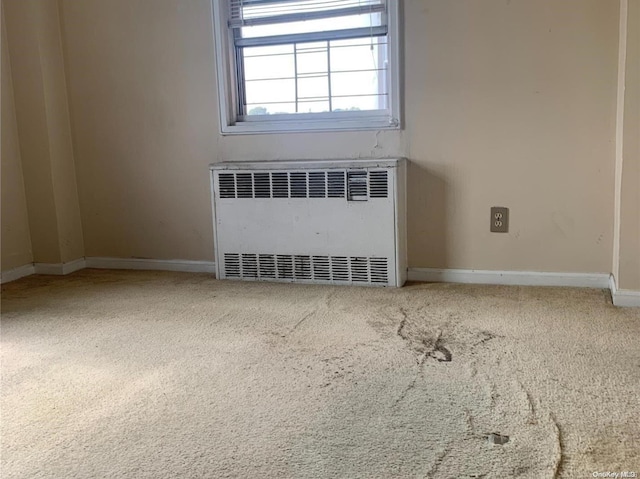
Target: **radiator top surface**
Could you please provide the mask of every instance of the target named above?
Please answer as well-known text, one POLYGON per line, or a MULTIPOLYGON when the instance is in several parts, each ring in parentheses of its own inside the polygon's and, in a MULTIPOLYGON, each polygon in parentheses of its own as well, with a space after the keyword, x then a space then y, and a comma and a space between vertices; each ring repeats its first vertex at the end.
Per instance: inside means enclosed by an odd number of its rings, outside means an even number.
POLYGON ((256 161, 227 161, 210 164, 210 170, 254 170, 281 169, 285 170, 298 169, 330 169, 335 168, 339 169, 352 168, 394 168, 398 167, 399 163, 406 160, 403 158, 393 158, 389 159, 346 159, 324 160, 290 160, 256 161))

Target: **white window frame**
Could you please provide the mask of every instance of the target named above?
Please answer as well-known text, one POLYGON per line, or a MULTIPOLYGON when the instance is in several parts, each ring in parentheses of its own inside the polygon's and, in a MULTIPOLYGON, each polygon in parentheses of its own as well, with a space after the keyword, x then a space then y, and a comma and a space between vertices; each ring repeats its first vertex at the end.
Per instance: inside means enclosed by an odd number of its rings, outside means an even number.
POLYGON ((238 110, 237 78, 235 64, 235 50, 231 30, 228 26, 229 14, 229 0, 212 0, 213 8, 213 29, 214 33, 221 135, 317 131, 401 129, 401 87, 400 65, 401 57, 400 0, 388 0, 388 17, 387 52, 389 64, 387 72, 389 84, 388 102, 389 108, 383 111, 350 111, 319 113, 299 113, 275 115, 238 118, 236 114, 238 110))

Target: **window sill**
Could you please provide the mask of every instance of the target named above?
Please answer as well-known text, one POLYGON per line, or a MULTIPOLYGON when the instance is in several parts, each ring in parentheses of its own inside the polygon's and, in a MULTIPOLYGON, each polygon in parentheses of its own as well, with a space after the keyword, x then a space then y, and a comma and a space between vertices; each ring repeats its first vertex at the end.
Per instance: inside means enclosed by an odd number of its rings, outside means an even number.
POLYGON ((397 130, 402 128, 398 121, 391 121, 387 118, 377 118, 375 119, 357 119, 359 120, 335 119, 292 121, 293 120, 281 121, 247 121, 241 122, 231 125, 223 125, 221 129, 221 135, 227 135, 267 134, 288 133, 313 132, 334 132, 349 131, 372 130, 397 130))

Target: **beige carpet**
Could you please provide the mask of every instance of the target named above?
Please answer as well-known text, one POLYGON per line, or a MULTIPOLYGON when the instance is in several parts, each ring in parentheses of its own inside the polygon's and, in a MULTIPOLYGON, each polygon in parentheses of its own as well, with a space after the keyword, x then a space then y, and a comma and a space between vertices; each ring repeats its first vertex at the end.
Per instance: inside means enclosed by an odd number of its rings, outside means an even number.
POLYGON ((640 471, 640 310, 614 308, 606 291, 582 289, 416 284, 398 290, 215 281, 210 275, 86 270, 67 277, 32 277, 2 286, 2 478, 18 478, 394 478, 593 477, 593 472, 640 471))

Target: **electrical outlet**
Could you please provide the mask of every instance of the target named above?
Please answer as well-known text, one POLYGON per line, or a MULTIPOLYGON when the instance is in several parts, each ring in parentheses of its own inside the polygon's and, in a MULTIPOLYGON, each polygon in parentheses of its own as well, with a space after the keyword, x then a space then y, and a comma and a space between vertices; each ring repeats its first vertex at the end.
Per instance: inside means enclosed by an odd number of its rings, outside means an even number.
POLYGON ((509 209, 505 207, 491 207, 491 214, 490 231, 493 232, 505 233, 508 232, 509 218, 509 209))

